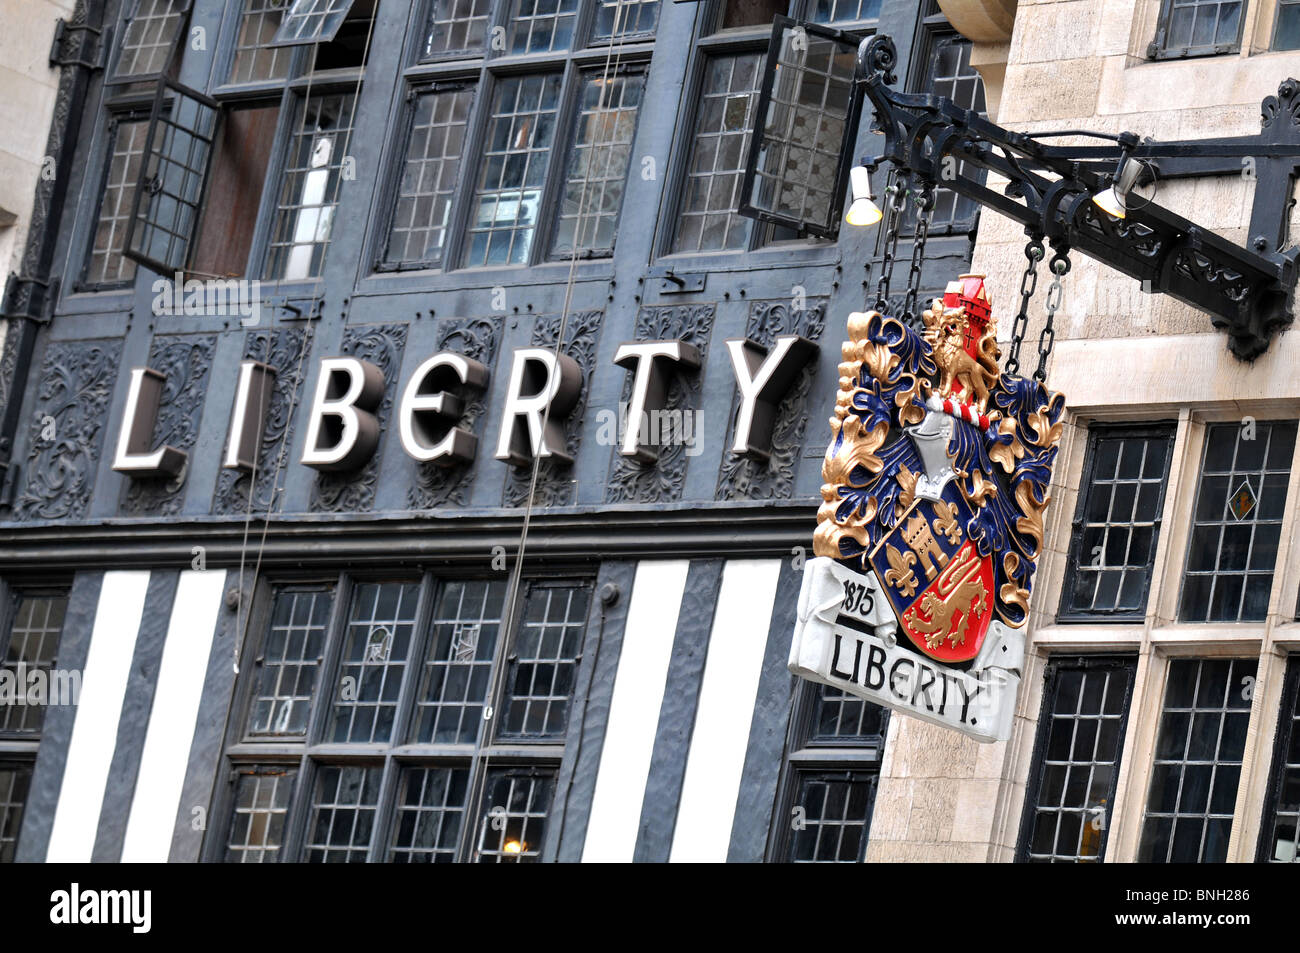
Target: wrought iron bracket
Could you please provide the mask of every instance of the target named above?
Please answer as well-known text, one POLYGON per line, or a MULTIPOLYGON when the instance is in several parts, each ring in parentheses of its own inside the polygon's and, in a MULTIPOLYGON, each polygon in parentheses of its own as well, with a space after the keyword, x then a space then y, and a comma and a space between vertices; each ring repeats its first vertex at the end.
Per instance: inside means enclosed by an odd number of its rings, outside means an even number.
POLYGON ((872 129, 885 137, 878 159, 958 193, 1142 282, 1144 290, 1165 294, 1210 315, 1213 326, 1229 335, 1229 347, 1239 359, 1252 360, 1267 350, 1272 335, 1292 321, 1299 249, 1290 245, 1286 229, 1300 162, 1300 84, 1293 78, 1282 81, 1277 95, 1263 99, 1261 133, 1251 136, 1166 142, 1138 138, 1134 133, 1097 136, 1117 140, 1105 146, 1053 146, 1040 140, 1051 136, 1008 131, 944 97, 895 91, 897 54, 892 38, 878 34, 859 44, 854 97, 866 96, 875 110, 872 129), (1248 249, 1153 202, 1133 206, 1124 219, 1115 219, 1095 206, 1091 197, 1110 184, 1118 161, 1126 154, 1149 163, 1157 179, 1234 174, 1256 179, 1248 249), (1009 182, 1002 190, 990 189, 974 169, 993 173, 1009 182))

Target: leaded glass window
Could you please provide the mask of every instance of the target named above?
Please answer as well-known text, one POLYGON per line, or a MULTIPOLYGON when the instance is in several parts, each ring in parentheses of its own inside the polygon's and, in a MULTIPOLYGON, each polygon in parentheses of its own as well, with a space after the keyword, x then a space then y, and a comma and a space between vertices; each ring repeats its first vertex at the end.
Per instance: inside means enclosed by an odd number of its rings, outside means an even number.
MULTIPOLYGON (((22 693, 24 701, 34 673, 43 672, 50 690, 65 681, 54 677, 59 642, 67 609, 67 592, 19 591, 14 598, 10 627, 7 638, 0 632, 0 672, 8 673, 16 693, 22 693)), ((0 701, 0 735, 39 736, 48 705, 17 703, 15 698, 0 701)), ((53 701, 47 690, 47 701, 53 701)))
POLYGON ((657 24, 661 0, 597 0, 593 36, 596 41, 607 40, 612 36, 618 38, 653 33, 657 24))
POLYGON ((84 282, 91 288, 113 287, 127 285, 135 278, 136 262, 123 255, 137 187, 139 183, 149 124, 147 116, 131 113, 115 116, 110 125, 109 150, 97 216, 97 221, 88 255, 84 282))
POLYGON ((1139 862, 1175 863, 1222 862, 1226 860, 1244 752, 1257 667, 1256 659, 1171 659, 1138 855, 1139 862))
POLYGON ((262 630, 240 694, 244 711, 228 738, 230 785, 219 808, 224 819, 207 850, 208 859, 232 862, 358 862, 371 859, 401 862, 522 862, 542 860, 570 707, 582 660, 592 595, 590 581, 528 579, 512 601, 508 575, 487 579, 354 580, 276 583, 266 587, 266 607, 252 616, 262 630), (335 591, 348 593, 345 604, 333 609, 335 591))
POLYGON ((0 863, 10 863, 14 861, 32 774, 32 762, 0 760, 0 863))
POLYGON ((282 20, 288 0, 247 0, 241 16, 229 78, 229 83, 244 83, 286 79, 292 54, 292 49, 273 45, 273 40, 282 20))
POLYGON ((1292 656, 1288 662, 1269 785, 1261 828, 1258 861, 1300 863, 1300 656, 1292 656))
POLYGON ((1231 52, 1239 46, 1243 21, 1244 0, 1164 0, 1156 39, 1150 51, 1152 56, 1166 58, 1231 52))
POLYGON ((135 0, 124 26, 111 81, 115 83, 153 78, 161 75, 168 66, 176 47, 190 7, 190 0, 135 0))
POLYGON ((1297 429, 1296 421, 1257 422, 1250 418, 1243 423, 1208 424, 1182 589, 1179 620, 1185 622, 1244 622, 1265 620, 1270 597, 1297 429))
POLYGON ((1018 859, 1033 862, 1100 862, 1103 858, 1112 814, 1136 664, 1135 658, 1088 658, 1054 659, 1048 665, 1034 759, 1028 779, 1018 859))
MULTIPOLYGON (((955 34, 941 34, 932 38, 927 63, 925 82, 923 91, 950 99, 957 106, 984 115, 986 110, 985 95, 981 76, 970 64, 972 44, 969 40, 955 34)), ((941 187, 935 192, 935 204, 931 220, 931 228, 937 230, 969 227, 977 216, 978 206, 973 200, 941 187)), ((983 172, 961 163, 956 168, 961 175, 982 177, 983 172)))
POLYGON ((591 256, 612 254, 645 80, 644 72, 636 71, 608 78, 591 73, 584 74, 580 95, 581 98, 556 225, 552 257, 570 258, 576 253, 591 256))
POLYGON ((430 18, 422 58, 427 59, 480 52, 484 49, 491 12, 491 0, 434 0, 430 8, 430 18))
POLYGON ((473 86, 435 84, 416 95, 405 161, 399 182, 384 264, 394 268, 435 266, 441 262, 465 144, 465 135, 474 93, 473 86))
POLYGON ((693 146, 687 168, 682 206, 672 252, 690 252, 744 249, 749 237, 751 220, 738 214, 744 168, 762 75, 762 54, 756 53, 715 56, 708 61, 693 134, 693 146))
POLYGON ((796 863, 861 863, 865 856, 871 813, 878 776, 877 772, 831 771, 810 771, 798 770, 797 775, 797 803, 804 810, 792 837, 789 861, 796 863))
POLYGON ((527 263, 541 208, 542 193, 554 141, 561 86, 559 73, 533 76, 502 78, 496 85, 466 243, 465 266, 485 266, 527 263))
POLYGON ((846 141, 857 47, 854 39, 779 17, 767 63, 758 113, 759 134, 748 153, 746 179, 742 188, 740 209, 761 219, 824 237, 837 232, 844 191, 840 176, 841 156, 853 147, 846 141))
POLYGON ((1277 8, 1276 19, 1273 36, 1272 49, 1277 50, 1289 50, 1300 49, 1300 0, 1279 0, 1277 8))
POLYGON ((354 119, 355 97, 352 93, 313 94, 298 107, 306 112, 292 134, 273 219, 265 277, 285 280, 315 278, 321 276, 324 257, 330 243, 334 216, 342 187, 346 148, 354 119))
POLYGON ((355 0, 294 0, 284 16, 272 42, 278 45, 294 45, 325 42, 333 39, 341 28, 355 0))
POLYGON ((227 840, 225 861, 235 863, 263 863, 277 860, 283 844, 287 812, 298 769, 291 767, 260 766, 256 767, 241 767, 236 774, 233 816, 227 840))
POLYGON ((510 29, 509 49, 511 53, 518 54, 563 51, 572 46, 577 18, 578 0, 513 0, 509 19, 510 29))
POLYGON ((1060 619, 1141 619, 1145 613, 1159 535, 1174 437, 1173 424, 1141 427, 1116 427, 1097 425, 1091 428, 1060 609, 1060 619))

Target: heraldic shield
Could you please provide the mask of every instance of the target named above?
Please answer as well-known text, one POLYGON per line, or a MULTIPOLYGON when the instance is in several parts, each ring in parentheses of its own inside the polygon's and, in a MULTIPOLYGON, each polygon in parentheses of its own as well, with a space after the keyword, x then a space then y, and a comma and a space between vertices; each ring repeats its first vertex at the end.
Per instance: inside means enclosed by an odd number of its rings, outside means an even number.
POLYGON ((940 500, 917 499, 869 555, 869 564, 883 588, 900 626, 920 652, 941 662, 960 663, 974 659, 979 652, 993 614, 993 561, 989 555, 982 555, 965 530, 974 514, 953 483, 946 485, 940 500))

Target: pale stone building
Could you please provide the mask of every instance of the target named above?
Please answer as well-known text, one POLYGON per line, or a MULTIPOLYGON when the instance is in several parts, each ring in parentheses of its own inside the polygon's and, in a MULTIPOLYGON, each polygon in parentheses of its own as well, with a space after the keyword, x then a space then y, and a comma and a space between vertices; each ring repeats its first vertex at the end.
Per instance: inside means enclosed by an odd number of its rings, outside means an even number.
MULTIPOLYGON (((867 860, 994 861, 1103 856, 1105 860, 1290 860, 1295 858, 1297 590, 1300 584, 1294 433, 1300 410, 1300 337, 1286 329, 1253 364, 1236 359, 1207 316, 1075 252, 1065 286, 1047 384, 1065 393, 1068 411, 1048 518, 1044 557, 1035 581, 1026 669, 1014 733, 1008 742, 984 746, 909 718, 891 718, 867 860), (1248 486, 1241 519, 1224 497, 1248 486)), ((971 60, 984 76, 990 119, 1012 130, 1081 129, 1183 140, 1258 133, 1261 101, 1300 70, 1292 5, 1265 0, 1225 4, 1119 0, 941 0, 949 20, 975 42, 971 60), (1189 38, 1185 16, 1201 16, 1189 38)), ((1246 174, 1158 183, 1158 203, 1245 246, 1255 181, 1246 174)), ((1004 339, 1017 306, 1026 240, 1019 225, 984 210, 972 267, 986 274, 1004 339)), ((1041 284, 1024 344, 1032 356, 1044 318, 1041 284)))

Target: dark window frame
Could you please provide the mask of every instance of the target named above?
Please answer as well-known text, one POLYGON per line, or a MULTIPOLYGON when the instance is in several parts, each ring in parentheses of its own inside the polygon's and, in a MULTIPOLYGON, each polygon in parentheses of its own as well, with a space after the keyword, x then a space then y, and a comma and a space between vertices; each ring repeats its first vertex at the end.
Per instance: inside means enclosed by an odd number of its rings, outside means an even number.
MULTIPOLYGON (((838 29, 778 15, 774 20, 754 114, 754 127, 746 157, 739 192, 740 198, 737 214, 818 237, 832 239, 838 236, 848 183, 848 174, 853 162, 839 161, 825 223, 793 218, 751 205, 762 136, 761 131, 771 105, 776 76, 775 64, 779 63, 785 31, 800 27, 808 34, 856 48, 862 39, 875 33, 874 29, 852 30, 838 29)), ((863 98, 851 98, 839 149, 840 157, 852 155, 858 132, 863 103, 863 98)), ((751 233, 762 230, 751 226, 751 233)))
POLYGON ((1263 614, 1257 619, 1242 618, 1246 608, 1248 587, 1252 577, 1263 575, 1265 570, 1252 568, 1257 530, 1261 523, 1257 518, 1265 482, 1269 476, 1283 471, 1270 468, 1266 451, 1257 470, 1238 471, 1237 464, 1241 441, 1241 424, 1233 421, 1210 421, 1205 424, 1192 497, 1188 533, 1180 565, 1176 621, 1181 624, 1203 625, 1232 624, 1262 625, 1266 622, 1268 605, 1281 575, 1277 562, 1281 534, 1285 529, 1285 503, 1295 458, 1296 446, 1300 441, 1300 422, 1293 418, 1272 418, 1254 421, 1258 440, 1258 427, 1268 427, 1269 451, 1279 429, 1293 428, 1291 456, 1285 460, 1286 479, 1283 483, 1283 506, 1277 517, 1267 519, 1267 525, 1278 525, 1279 541, 1274 544, 1273 563, 1267 571, 1270 581, 1263 614), (1238 432, 1234 442, 1232 461, 1227 471, 1217 468, 1208 474, 1212 478, 1228 476, 1227 495, 1234 493, 1241 486, 1232 482, 1239 479, 1249 487, 1246 476, 1256 473, 1259 484, 1255 504, 1246 516, 1230 523, 1223 515, 1203 519, 1198 518, 1202 491, 1207 476, 1207 462, 1211 446, 1212 432, 1219 428, 1234 429, 1238 432), (1244 566, 1239 570, 1220 568, 1227 528, 1245 523, 1248 517, 1251 528, 1250 541, 1246 549, 1244 566), (1212 618, 1219 578, 1235 578, 1239 573, 1244 579, 1234 618, 1221 620, 1212 618), (1196 553, 1196 534, 1199 527, 1220 526, 1213 565, 1208 569, 1191 570, 1196 553), (1188 581, 1194 577, 1211 579, 1211 589, 1205 609, 1205 618, 1185 618, 1185 601, 1188 597, 1188 581))
MULTIPOLYGON (((1283 784, 1287 773, 1287 756, 1293 741, 1292 732, 1300 734, 1300 654, 1290 654, 1287 659, 1277 723, 1256 852, 1256 862, 1263 863, 1276 862, 1271 854, 1283 784)), ((1300 841, 1300 820, 1297 821, 1297 836, 1300 841)))
POLYGON ((882 708, 879 733, 834 741, 820 740, 815 737, 815 720, 820 708, 821 695, 829 687, 810 680, 798 679, 792 698, 786 744, 782 756, 781 772, 774 804, 765 856, 767 862, 794 863, 795 831, 791 822, 804 780, 861 782, 868 778, 871 786, 857 860, 863 862, 868 847, 883 754, 892 712, 882 708))
MULTIPOLYGON (((548 52, 516 53, 491 49, 492 31, 500 26, 508 40, 512 0, 492 0, 482 50, 423 56, 435 0, 415 4, 399 81, 404 87, 389 127, 399 131, 386 145, 375 200, 380 213, 373 218, 365 243, 370 276, 498 273, 569 262, 573 256, 552 254, 570 152, 574 146, 583 77, 606 66, 608 49, 614 49, 620 61, 610 76, 641 72, 647 76, 654 49, 654 33, 642 33, 603 39, 594 36, 597 0, 578 0, 570 48, 548 52), (477 264, 470 261, 467 244, 478 188, 478 173, 487 137, 497 85, 503 79, 559 73, 561 80, 553 138, 526 260, 518 264, 477 264), (439 84, 472 86, 474 91, 465 128, 463 148, 440 257, 399 263, 385 262, 415 115, 416 97, 439 84)), ((606 253, 579 251, 577 260, 612 260, 612 248, 606 253)), ((641 125, 639 105, 633 142, 641 125)), ((624 183, 632 175, 633 163, 629 162, 624 183)), ((625 201, 620 201, 620 221, 625 201)))
MULTIPOLYGON (((274 576, 259 580, 253 609, 244 634, 245 658, 232 700, 219 776, 226 780, 215 792, 212 807, 220 821, 209 826, 201 857, 210 862, 223 862, 232 828, 236 789, 240 774, 263 768, 297 770, 282 838, 275 860, 280 862, 304 861, 315 794, 322 767, 368 767, 380 769, 374 823, 366 853, 367 863, 388 862, 400 805, 398 799, 406 767, 470 767, 470 776, 457 851, 459 862, 477 861, 475 843, 483 817, 485 787, 490 773, 500 768, 537 769, 558 776, 566 758, 576 757, 561 738, 540 740, 500 736, 508 693, 506 666, 520 632, 531 587, 585 586, 589 595, 576 661, 573 701, 592 661, 585 656, 585 643, 593 613, 599 609, 594 593, 595 571, 591 566, 564 566, 525 576, 511 619, 502 618, 494 649, 487 703, 495 709, 491 723, 480 727, 475 744, 410 742, 424 665, 434 637, 431 621, 445 583, 506 581, 480 575, 417 571, 385 573, 355 571, 274 576), (358 585, 374 582, 414 582, 419 586, 413 633, 403 668, 390 740, 371 743, 332 742, 325 733, 343 660, 341 655, 358 585), (285 586, 333 586, 333 598, 305 736, 251 740, 245 730, 257 673, 256 656, 263 650, 276 591, 285 586)), ((552 859, 555 826, 548 823, 543 860, 552 859)), ((508 580, 501 611, 509 607, 508 580)))
MULTIPOLYGON (((1156 24, 1155 36, 1147 49, 1147 58, 1154 60, 1174 60, 1234 54, 1240 52, 1245 23, 1249 10, 1246 0, 1240 0, 1236 37, 1232 42, 1218 44, 1208 47, 1169 47, 1167 38, 1170 20, 1174 9, 1174 0, 1162 0, 1156 24)), ((1198 0, 1197 5, 1210 1, 1221 7, 1223 0, 1198 0)))
POLYGON ((1031 863, 1030 851, 1047 764, 1048 745, 1054 718, 1047 706, 1055 701, 1061 672, 1075 670, 1087 672, 1128 672, 1119 723, 1118 750, 1113 774, 1106 801, 1105 823, 1102 829, 1095 862, 1104 864, 1109 832, 1114 820, 1115 801, 1132 703, 1138 663, 1138 655, 1060 655, 1050 657, 1045 668, 1043 688, 1029 770, 1026 780, 1015 858, 1016 863, 1031 863))
POLYGON ((1177 434, 1177 421, 1154 421, 1142 424, 1115 424, 1094 422, 1089 427, 1087 444, 1075 512, 1071 525, 1071 535, 1057 616, 1057 623, 1111 623, 1140 622, 1145 618, 1151 593, 1150 588, 1160 541, 1164 506, 1169 489, 1168 485, 1177 434), (1082 561, 1083 533, 1089 499, 1085 489, 1093 489, 1098 459, 1098 447, 1103 439, 1156 439, 1164 435, 1167 443, 1161 489, 1153 525, 1146 580, 1140 610, 1134 611, 1120 610, 1081 612, 1068 609, 1072 585, 1082 561))
POLYGON ((151 0, 125 0, 117 31, 111 38, 112 45, 104 78, 104 88, 140 83, 153 84, 163 79, 174 70, 184 48, 195 0, 182 0, 176 36, 172 42, 172 47, 160 70, 150 73, 119 75, 118 71, 126 49, 124 45, 132 21, 138 16, 140 6, 151 0))
MULTIPOLYGON (((972 43, 953 27, 942 12, 936 10, 925 15, 918 28, 920 34, 909 70, 907 89, 915 94, 928 94, 930 90, 930 64, 939 42, 955 39, 973 48, 972 43)), ((960 210, 963 202, 969 204, 969 215, 945 221, 932 220, 927 237, 930 241, 938 239, 963 239, 972 245, 976 239, 981 213, 981 205, 954 192, 956 199, 955 212, 960 210)), ((914 237, 916 229, 916 207, 910 201, 905 208, 900 234, 914 237)), ((967 174, 988 176, 984 170, 971 167, 967 174)), ((982 92, 984 78, 976 71, 982 92)), ((947 191, 940 186, 938 190, 940 194, 947 191)), ((987 119, 987 100, 986 109, 983 114, 987 119)))
MULTIPOLYGON (((187 270, 197 241, 205 203, 207 183, 222 128, 223 111, 219 102, 198 91, 164 78, 159 80, 147 128, 142 159, 141 182, 149 175, 150 160, 155 154, 160 132, 166 125, 182 128, 170 118, 177 113, 176 106, 180 98, 188 98, 215 112, 211 134, 206 140, 207 146, 188 235, 184 240, 185 253, 182 262, 167 262, 151 257, 146 251, 133 249, 141 226, 152 227, 157 223, 148 216, 153 207, 145 202, 146 191, 152 196, 156 190, 136 187, 132 200, 122 254, 160 275, 187 270)), ((194 129, 184 129, 195 139, 204 138, 194 129)))
POLYGON ((1278 29, 1281 24, 1283 11, 1287 7, 1295 8, 1300 7, 1300 0, 1276 0, 1273 21, 1269 34, 1268 51, 1288 51, 1300 49, 1300 45, 1293 47, 1281 47, 1277 46, 1278 29))
MULTIPOLYGON (((124 124, 139 122, 145 124, 146 146, 153 94, 143 97, 137 94, 104 104, 108 119, 103 126, 105 135, 94 158, 99 164, 97 168, 92 167, 83 184, 83 189, 95 183, 93 204, 94 212, 89 221, 73 288, 74 293, 122 292, 131 289, 135 283, 135 271, 131 278, 108 281, 92 280, 91 271, 96 239, 108 185, 119 127, 124 124)), ((135 203, 134 195, 127 213, 127 222, 118 256, 125 257, 127 231, 130 227, 130 209, 135 203)), ((141 157, 141 171, 143 171, 143 151, 141 157)), ((138 182, 133 188, 138 189, 138 182)))

